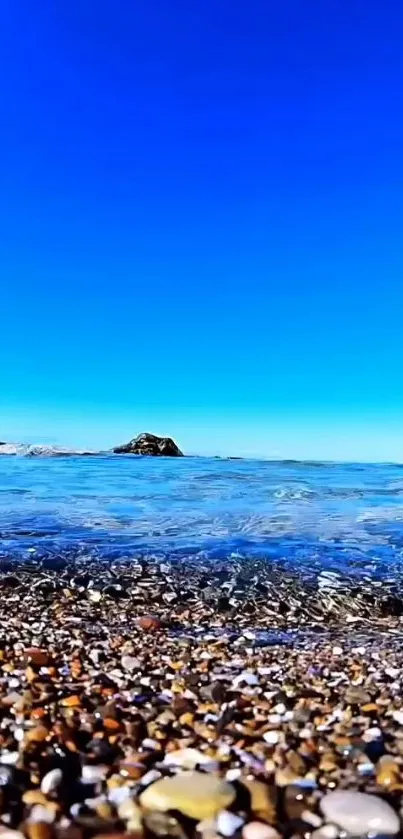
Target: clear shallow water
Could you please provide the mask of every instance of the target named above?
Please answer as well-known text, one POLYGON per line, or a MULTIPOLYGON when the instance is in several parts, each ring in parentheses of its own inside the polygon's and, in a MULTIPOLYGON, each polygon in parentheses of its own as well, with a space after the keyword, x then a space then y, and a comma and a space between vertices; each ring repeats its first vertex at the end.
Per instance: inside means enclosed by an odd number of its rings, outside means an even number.
POLYGON ((211 459, 160 459, 112 456, 51 458, 1 456, 0 461, 0 558, 38 559, 51 555, 90 557, 102 560, 129 559, 142 556, 197 561, 256 557, 276 566, 294 570, 297 575, 318 578, 323 588, 337 579, 326 576, 329 571, 358 582, 367 579, 400 583, 403 553, 403 465, 348 465, 283 462, 231 461, 211 459))

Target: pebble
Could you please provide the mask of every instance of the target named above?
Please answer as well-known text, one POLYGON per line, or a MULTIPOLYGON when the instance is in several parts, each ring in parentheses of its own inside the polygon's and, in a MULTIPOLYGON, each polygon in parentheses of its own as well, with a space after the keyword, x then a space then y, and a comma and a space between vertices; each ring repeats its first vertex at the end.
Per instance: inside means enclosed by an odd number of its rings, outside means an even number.
POLYGON ((363 689, 359 687, 351 685, 347 689, 345 695, 346 702, 351 705, 364 705, 370 702, 371 698, 369 693, 363 689))
POLYGON ((60 785, 63 776, 61 768, 55 768, 47 773, 43 778, 40 786, 41 792, 47 795, 56 789, 60 785))
POLYGON ((177 820, 173 815, 166 813, 156 812, 145 813, 144 818, 144 823, 147 830, 147 835, 158 837, 158 839, 166 839, 166 837, 173 837, 173 839, 187 839, 187 835, 177 820))
POLYGON ((161 627, 161 623, 159 619, 154 616, 148 615, 149 616, 144 616, 139 619, 138 624, 141 629, 145 631, 149 631, 151 632, 159 630, 161 627))
POLYGON ((274 822, 276 818, 275 799, 275 793, 274 788, 263 782, 244 777, 241 780, 242 785, 248 790, 250 797, 250 806, 253 813, 260 818, 266 821, 274 822))
POLYGON ((225 837, 232 837, 244 823, 244 819, 229 811, 224 810, 219 813, 216 822, 216 826, 219 833, 225 837))
POLYGON ((6 827, 1 827, 0 830, 0 839, 25 839, 24 834, 21 832, 17 830, 13 830, 6 827))
POLYGON ((29 817, 29 822, 34 823, 51 824, 55 821, 56 817, 56 812, 54 808, 47 807, 41 804, 37 804, 32 807, 29 817))
POLYGON ((324 796, 320 803, 321 810, 328 821, 340 826, 349 836, 358 836, 368 833, 381 835, 396 834, 399 830, 400 825, 398 816, 389 804, 380 798, 372 795, 353 791, 344 790, 332 792, 324 796))
POLYGON ((23 794, 22 799, 23 803, 29 806, 40 804, 46 807, 48 803, 47 799, 43 792, 36 789, 32 789, 27 791, 23 794))
POLYGON ((127 822, 128 828, 131 832, 141 832, 142 828, 142 823, 141 810, 132 797, 128 797, 118 805, 117 810, 120 818, 127 822))
POLYGON ((314 831, 313 831, 311 835, 311 839, 336 839, 339 835, 339 829, 335 825, 331 824, 325 824, 320 827, 314 831))
POLYGON ((243 839, 280 839, 280 835, 274 827, 258 821, 251 821, 243 827, 242 834, 243 839))
POLYGON ((243 684, 246 684, 250 686, 255 686, 259 684, 259 679, 257 675, 247 671, 244 671, 237 676, 233 680, 233 687, 236 688, 243 684))
POLYGON ((389 787, 398 783, 400 779, 400 767, 391 755, 383 755, 378 761, 376 768, 376 781, 380 786, 389 787))
POLYGON ((281 738, 281 732, 280 732, 276 730, 269 730, 263 734, 263 739, 269 744, 275 745, 278 744, 281 738))
POLYGON ((235 790, 230 784, 214 776, 198 772, 189 772, 158 780, 144 791, 140 797, 140 803, 147 810, 155 810, 165 812, 169 810, 177 810, 187 816, 199 821, 213 817, 223 809, 227 808, 235 800, 235 790))
POLYGON ((122 656, 121 660, 121 664, 124 670, 131 672, 135 670, 141 670, 141 665, 139 660, 132 656, 127 654, 122 656))
POLYGON ((91 784, 95 784, 103 780, 106 774, 106 767, 102 765, 97 765, 85 764, 82 768, 81 779, 83 783, 91 784))
POLYGON ((164 764, 170 766, 177 766, 186 769, 194 769, 199 765, 208 768, 212 771, 217 768, 219 764, 207 755, 193 748, 185 748, 180 750, 169 752, 165 755, 164 764))

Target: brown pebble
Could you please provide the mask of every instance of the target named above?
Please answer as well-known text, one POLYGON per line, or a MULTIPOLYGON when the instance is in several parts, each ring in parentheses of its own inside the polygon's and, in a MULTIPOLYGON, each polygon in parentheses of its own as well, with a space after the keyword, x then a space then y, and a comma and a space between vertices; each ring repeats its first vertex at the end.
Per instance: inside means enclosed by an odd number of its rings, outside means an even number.
POLYGON ((49 803, 47 797, 40 790, 36 789, 32 789, 25 792, 22 797, 22 801, 29 806, 37 805, 42 805, 46 807, 49 803))
POLYGON ((325 752, 321 757, 320 761, 319 766, 320 771, 329 772, 334 771, 337 767, 337 762, 336 755, 332 752, 325 752))
POLYGON ((276 821, 276 793, 274 787, 257 780, 242 777, 240 780, 243 786, 248 790, 250 797, 250 806, 253 813, 263 821, 273 823, 276 821))
POLYGON ((49 735, 49 731, 46 727, 42 726, 35 726, 27 731, 25 737, 25 741, 28 743, 38 743, 43 742, 47 739, 49 735))
POLYGON ((161 623, 157 617, 149 615, 148 616, 144 616, 139 619, 138 623, 139 627, 145 631, 158 631, 161 627, 161 623))
POLYGON ((103 722, 104 722, 104 727, 109 731, 118 731, 122 728, 121 723, 117 720, 110 717, 106 717, 103 722))
POLYGON ((65 707, 77 707, 81 705, 81 701, 78 695, 73 695, 66 697, 61 700, 60 705, 64 706, 65 707))
POLYGON ((35 647, 31 647, 24 651, 24 660, 26 664, 32 664, 39 667, 43 666, 47 666, 50 661, 48 654, 44 650, 35 647))
POLYGON ((139 832, 133 833, 125 833, 121 832, 111 833, 104 832, 106 833, 99 833, 94 835, 93 839, 142 839, 143 834, 139 832))
POLYGON ((289 820, 294 821, 301 819, 303 813, 307 808, 306 801, 306 797, 300 787, 291 784, 285 788, 284 799, 284 809, 289 820))
POLYGON ((27 822, 25 826, 25 831, 28 839, 49 839, 53 836, 53 832, 52 827, 49 823, 41 822, 27 822))
POLYGON ((372 702, 365 704, 361 706, 361 711, 366 714, 374 714, 378 712, 379 708, 377 704, 372 702))
POLYGON ((383 787, 394 787, 400 781, 400 767, 392 757, 388 755, 384 755, 379 760, 376 767, 376 780, 377 784, 383 787))
POLYGON ((106 801, 100 801, 96 807, 96 812, 99 817, 106 820, 112 820, 114 813, 112 806, 106 801))

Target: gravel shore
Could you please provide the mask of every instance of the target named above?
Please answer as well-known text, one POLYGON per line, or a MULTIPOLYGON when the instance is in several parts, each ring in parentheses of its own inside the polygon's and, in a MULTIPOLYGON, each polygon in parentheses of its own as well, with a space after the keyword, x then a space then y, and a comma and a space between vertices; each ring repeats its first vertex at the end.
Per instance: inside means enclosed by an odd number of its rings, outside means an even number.
POLYGON ((384 609, 391 592, 380 592, 378 602, 357 598, 364 607, 356 610, 343 592, 326 589, 321 600, 308 587, 305 601, 283 576, 272 590, 250 568, 248 586, 227 571, 137 562, 104 565, 54 558, 41 563, 3 564, 0 571, 0 769, 1 839, 90 839, 94 836, 175 837, 274 839, 279 836, 320 839, 400 834, 403 778, 402 624, 398 608, 384 609))

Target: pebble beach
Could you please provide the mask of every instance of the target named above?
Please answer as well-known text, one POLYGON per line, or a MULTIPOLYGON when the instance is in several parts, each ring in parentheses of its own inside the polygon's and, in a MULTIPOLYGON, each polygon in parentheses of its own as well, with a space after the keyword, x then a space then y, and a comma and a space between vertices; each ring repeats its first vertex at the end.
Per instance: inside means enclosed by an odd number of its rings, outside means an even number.
MULTIPOLYGON (((170 515, 161 512, 156 484, 166 466, 122 461, 126 484, 119 497, 116 476, 104 491, 98 466, 41 464, 4 459, 3 494, 0 503, 0 839, 91 839, 95 837, 162 837, 223 839, 333 839, 402 835, 403 775, 402 609, 398 574, 390 574, 391 562, 377 565, 377 574, 369 574, 369 557, 357 580, 358 540, 345 537, 328 562, 318 561, 319 551, 305 535, 298 543, 299 554, 283 561, 291 538, 284 526, 286 512, 296 527, 301 512, 317 522, 318 542, 325 520, 334 535, 335 519, 312 515, 314 483, 297 475, 285 495, 276 488, 265 525, 274 527, 273 541, 262 537, 263 512, 256 495, 269 485, 251 467, 213 464, 207 480, 205 466, 181 466, 186 486, 172 494, 172 472, 166 475, 170 515), (233 521, 240 522, 238 477, 242 478, 242 509, 258 508, 260 517, 248 519, 248 548, 234 550, 223 500, 232 488, 233 521), (147 505, 147 514, 128 515, 129 492, 147 505), (101 493, 113 495, 114 512, 99 509, 101 493), (183 546, 187 526, 199 548, 183 546), (190 495, 198 485, 204 486, 201 499, 190 495), (27 489, 36 477, 35 494, 27 489), (217 475, 222 483, 214 496, 217 475), (143 486, 146 466, 148 493, 143 486)), ((379 538, 371 529, 370 552, 377 543, 380 557, 390 516, 379 538)), ((396 534, 388 547, 397 568, 396 534)), ((330 535, 320 549, 329 555, 330 535)), ((369 502, 361 488, 360 504, 369 502)), ((344 508, 338 501, 337 523, 344 508)))
POLYGON ((275 839, 279 836, 312 837, 316 839, 400 833, 403 784, 403 698, 401 688, 403 653, 398 619, 383 620, 369 631, 366 620, 358 621, 347 635, 335 622, 331 631, 319 623, 300 633, 283 621, 266 634, 246 627, 244 609, 232 611, 229 630, 221 618, 213 622, 210 606, 196 596, 190 611, 181 596, 174 573, 165 567, 144 568, 141 564, 97 568, 78 563, 55 570, 23 564, 3 571, 0 583, 1 831, 4 839, 111 836, 240 837, 244 839, 275 839))

